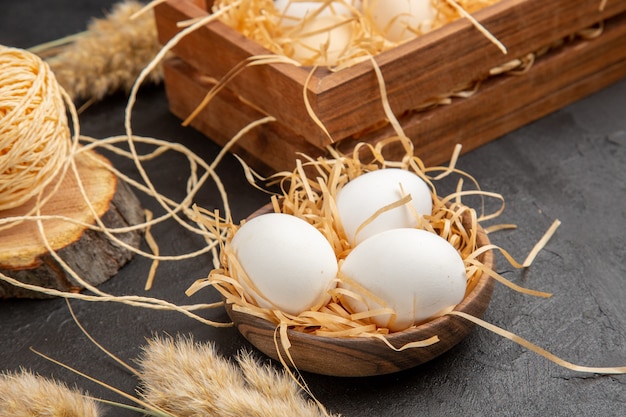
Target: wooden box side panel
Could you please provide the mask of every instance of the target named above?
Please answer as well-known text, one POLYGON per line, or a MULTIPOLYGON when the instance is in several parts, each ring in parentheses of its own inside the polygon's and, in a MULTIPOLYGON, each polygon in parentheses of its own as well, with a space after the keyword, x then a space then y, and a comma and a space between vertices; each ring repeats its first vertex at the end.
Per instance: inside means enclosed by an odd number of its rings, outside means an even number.
MULTIPOLYGON (((476 13, 476 18, 507 47, 508 53, 504 55, 466 20, 459 20, 443 27, 425 36, 381 54, 376 58, 383 75, 390 105, 396 115, 421 107, 426 102, 436 97, 444 96, 473 81, 485 79, 492 68, 499 66, 513 59, 525 56, 602 20, 626 11, 626 2, 613 2, 603 11, 598 10, 600 2, 592 0, 557 0, 549 1, 526 0, 522 1, 504 1, 476 13)), ((352 68, 321 78, 315 110, 328 129, 340 139, 358 132, 359 122, 382 115, 382 104, 370 63, 363 63, 352 68), (338 103, 354 103, 359 102, 359 107, 339 106, 338 103)))
MULTIPOLYGON (((401 114, 416 108, 435 97, 444 96, 470 82, 485 78, 491 68, 539 49, 574 32, 620 12, 626 10, 626 2, 607 2, 605 10, 599 11, 600 0, 507 0, 478 12, 475 16, 484 26, 507 46, 509 53, 505 56, 482 34, 466 20, 459 20, 427 35, 379 55, 376 59, 385 79, 388 99, 395 114, 401 114)), ((308 97, 315 112, 335 141, 343 140, 385 120, 377 81, 370 62, 365 62, 334 74, 320 68, 310 85, 308 97)), ((266 113, 275 116, 281 124, 290 126, 312 144, 321 148, 329 143, 329 139, 308 115, 302 96, 308 69, 281 65, 264 65, 247 69, 229 84, 230 89, 266 113)), ((192 34, 179 45, 175 52, 199 71, 215 77, 220 77, 249 56, 264 53, 265 49, 217 21, 200 34, 192 34)), ((169 12, 156 12, 163 15, 159 27, 164 41, 178 31, 175 23, 188 13, 180 0, 171 0, 159 7, 170 7, 169 12)))
MULTIPOLYGON (((281 170, 292 170, 299 153, 304 153, 312 157, 322 156, 324 151, 312 145, 284 125, 276 122, 269 122, 252 129, 240 138, 230 149, 255 169, 263 174, 269 175, 281 170)), ((263 113, 241 101, 237 96, 226 90, 221 94, 192 120, 191 125, 223 147, 236 135, 249 124, 265 117, 263 113)), ((194 104, 203 98, 212 86, 195 69, 178 58, 167 59, 164 65, 165 85, 171 112, 183 119, 195 108, 194 104)))
MULTIPOLYGON (((596 39, 577 41, 538 60, 528 73, 521 75, 503 75, 491 78, 482 85, 478 93, 466 99, 461 98, 453 100, 451 104, 437 107, 431 110, 412 114, 400 120, 407 135, 412 139, 417 153, 429 166, 447 161, 456 144, 462 144, 465 153, 546 115, 626 77, 626 12, 606 22, 604 34, 596 39)), ((387 127, 361 137, 358 141, 374 143, 393 132, 387 127)), ((347 153, 356 145, 356 140, 347 140, 339 143, 339 148, 347 153)))
MULTIPOLYGON (((416 155, 420 156, 428 166, 446 162, 457 144, 463 144, 463 151, 467 152, 606 86, 626 76, 626 13, 607 22, 603 36, 590 40, 580 40, 542 58, 524 76, 504 75, 492 78, 484 84, 477 94, 467 99, 456 99, 450 104, 401 118, 405 131, 415 144, 416 155)), ((257 137, 242 140, 242 149, 236 151, 254 166, 267 172, 268 165, 273 170, 293 169, 295 162, 294 154, 301 152, 315 157, 323 152, 296 135, 286 126, 277 123, 262 126, 252 134, 257 137)), ((263 115, 250 109, 240 110, 241 101, 218 102, 219 107, 206 109, 208 113, 201 116, 194 126, 222 145, 241 127, 263 115), (219 124, 237 117, 237 124, 224 127, 219 124)), ((172 88, 171 104, 173 108, 184 107, 189 101, 190 94, 200 97, 206 93, 206 86, 196 82, 188 82, 195 77, 180 71, 179 76, 186 84, 175 84, 184 88, 172 88)), ((387 126, 355 139, 347 139, 336 144, 341 151, 348 152, 359 142, 375 143, 394 132, 387 126)))
MULTIPOLYGON (((280 119, 283 124, 297 127, 297 131, 312 138, 316 136, 324 139, 316 142, 321 149, 327 142, 320 129, 310 117, 303 103, 303 87, 308 74, 306 70, 287 64, 273 64, 247 67, 228 84, 228 88, 255 105, 259 109, 280 119)), ((173 48, 174 53, 199 72, 218 80, 252 56, 265 55, 268 51, 220 22, 216 21, 189 34, 173 48)), ((169 0, 156 8, 156 19, 160 42, 165 43, 180 31, 176 23, 188 19, 208 16, 206 11, 191 4, 186 0, 169 0)), ((315 139, 310 140, 315 143, 315 139)))

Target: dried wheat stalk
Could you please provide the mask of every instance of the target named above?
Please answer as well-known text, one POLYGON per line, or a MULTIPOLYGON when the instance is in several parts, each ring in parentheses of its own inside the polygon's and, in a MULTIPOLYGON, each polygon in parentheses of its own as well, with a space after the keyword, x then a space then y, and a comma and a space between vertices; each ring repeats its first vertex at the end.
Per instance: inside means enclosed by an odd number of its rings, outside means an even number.
POLYGON ((179 337, 175 339, 169 338, 152 338, 144 348, 140 359, 141 395, 145 401, 177 417, 203 416, 208 417, 270 417, 291 415, 305 417, 320 417, 329 415, 322 405, 304 397, 296 381, 284 371, 279 371, 268 365, 263 365, 248 353, 240 353, 235 364, 221 357, 211 343, 197 343, 189 338, 179 337))
POLYGON ((85 396, 78 390, 68 388, 65 384, 35 375, 23 369, 21 372, 0 374, 0 416, 23 417, 97 417, 101 415, 100 411, 95 401, 85 396))
MULTIPOLYGON (((29 49, 41 56, 47 61, 59 82, 73 99, 99 100, 107 95, 120 90, 129 91, 140 73, 161 49, 153 13, 136 14, 143 8, 143 4, 134 0, 124 0, 114 5, 110 13, 100 19, 94 19, 90 22, 86 31, 69 37, 29 49)), ((158 68, 146 80, 156 84, 162 80, 162 71, 158 68)))

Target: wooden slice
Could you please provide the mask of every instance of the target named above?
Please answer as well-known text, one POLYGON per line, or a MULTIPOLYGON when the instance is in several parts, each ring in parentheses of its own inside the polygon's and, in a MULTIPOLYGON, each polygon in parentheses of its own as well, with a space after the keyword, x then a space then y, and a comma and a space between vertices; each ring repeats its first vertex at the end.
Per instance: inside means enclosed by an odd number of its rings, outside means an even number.
MULTIPOLYGON (((77 275, 89 284, 98 285, 115 275, 123 265, 133 257, 133 252, 112 241, 106 234, 63 219, 45 219, 41 223, 50 246, 77 275)), ((24 283, 66 291, 77 291, 83 288, 47 249, 36 221, 28 220, 13 224, 7 230, 5 225, 0 225, 0 273, 24 283)), ((102 164, 111 164, 106 158, 93 151, 85 151, 76 156, 77 171, 95 213, 107 228, 119 228, 138 224, 144 221, 143 210, 137 198, 125 183, 121 181, 102 164)), ((95 224, 95 218, 81 194, 78 181, 71 171, 59 179, 61 185, 41 209, 42 215, 61 216, 86 224, 95 224)), ((45 294, 22 288, 0 280, 0 298, 48 298, 45 294)), ((34 199, 19 207, 0 212, 0 220, 26 215, 34 206, 34 199)), ((141 231, 131 231, 115 235, 122 241, 137 248, 141 238, 141 231)), ((54 181, 46 191, 51 192, 55 185, 54 181)))

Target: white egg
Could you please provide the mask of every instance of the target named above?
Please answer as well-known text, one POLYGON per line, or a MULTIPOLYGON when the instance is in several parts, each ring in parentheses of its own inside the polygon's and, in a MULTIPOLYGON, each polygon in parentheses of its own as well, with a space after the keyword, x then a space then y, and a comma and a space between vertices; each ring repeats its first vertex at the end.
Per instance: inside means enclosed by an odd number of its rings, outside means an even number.
MULTIPOLYGON (((345 16, 349 16, 353 15, 353 10, 341 2, 332 2, 327 6, 325 1, 311 1, 277 0, 274 3, 275 8, 284 16, 291 20, 300 20, 307 16, 311 15, 316 11, 320 10, 318 17, 331 15, 335 14, 345 16)), ((359 10, 361 6, 361 0, 345 1, 357 10, 359 10)))
POLYGON ((399 42, 410 39, 416 36, 415 33, 422 33, 426 32, 430 29, 432 22, 436 15, 436 11, 431 4, 431 0, 369 0, 366 15, 369 15, 375 27, 384 34, 387 39, 394 42, 399 42))
POLYGON ((348 240, 351 244, 355 245, 373 235, 389 229, 415 227, 418 223, 416 216, 430 215, 432 211, 432 199, 429 187, 417 174, 407 170, 396 168, 387 168, 366 173, 348 182, 336 195, 336 204, 339 216, 348 240), (411 202, 395 208, 381 214, 359 231, 359 227, 380 209, 401 199, 405 195, 411 195, 411 202))
POLYGON ((313 61, 311 62, 317 65, 330 66, 336 65, 345 53, 351 42, 353 30, 351 24, 345 17, 336 15, 321 16, 306 22, 301 28, 291 33, 291 35, 294 40, 292 44, 293 50, 292 58, 301 62, 313 61))
POLYGON ((338 64, 341 58, 345 53, 351 42, 353 33, 353 26, 351 20, 355 10, 359 10, 361 6, 360 0, 352 0, 346 3, 340 2, 311 1, 305 2, 286 0, 278 0, 274 3, 276 8, 281 15, 279 23, 285 29, 287 34, 293 41, 285 47, 286 53, 295 60, 308 64, 331 66, 338 64))
MULTIPOLYGON (((388 306, 395 311, 395 315, 377 315, 373 320, 377 326, 388 328, 392 331, 399 331, 437 316, 447 309, 458 304, 464 297, 466 289, 466 273, 463 260, 457 250, 444 239, 434 233, 418 229, 394 229, 375 235, 364 241, 350 252, 340 267, 340 277, 346 276, 381 300, 382 304, 366 297, 364 302, 348 297, 344 299, 347 308, 355 314, 388 306)), ((342 282, 341 287, 354 288, 342 282)))
POLYGON ((278 309, 286 313, 297 315, 325 301, 328 296, 328 290, 335 286, 335 280, 338 266, 334 250, 321 232, 304 220, 292 215, 277 213, 268 213, 254 218, 244 223, 234 235, 230 244, 235 256, 255 288, 250 287, 243 280, 239 280, 260 307, 278 309))

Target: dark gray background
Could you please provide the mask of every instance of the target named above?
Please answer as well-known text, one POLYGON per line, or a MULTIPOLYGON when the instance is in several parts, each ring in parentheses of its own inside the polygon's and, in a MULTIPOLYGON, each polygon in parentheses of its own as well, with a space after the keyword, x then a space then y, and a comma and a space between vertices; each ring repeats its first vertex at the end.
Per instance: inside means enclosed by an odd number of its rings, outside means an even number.
MULTIPOLYGON (((493 233, 491 239, 521 261, 555 218, 563 224, 527 272, 512 269, 500 255, 497 259, 500 273, 521 285, 554 293, 550 300, 521 295, 498 284, 484 319, 530 340, 572 363, 593 366, 626 366, 626 237, 626 79, 462 157, 458 166, 475 176, 483 189, 503 194, 507 207, 497 222, 517 224, 518 230, 493 233)), ((397 374, 373 378, 343 379, 304 374, 312 391, 331 411, 348 416, 614 416, 626 414, 626 377, 577 373, 564 369, 486 330, 478 329, 449 353, 425 365, 397 374)), ((31 353, 29 346, 130 393, 136 388, 136 380, 89 342, 73 322, 64 301, 0 300, 0 370, 16 370, 21 367, 86 388, 95 396, 119 400, 116 395, 31 353)), ((234 329, 214 329, 173 312, 155 312, 116 304, 72 302, 79 319, 91 334, 114 354, 129 362, 136 357, 146 338, 154 334, 192 334, 198 340, 214 340, 222 354, 231 355, 243 347, 250 348, 234 329)), ((2 0, 0 18, 0 44, 23 48, 83 30, 90 16, 101 16, 113 1, 2 0)), ((212 266, 207 259, 161 264, 153 291, 144 294, 143 285, 149 262, 137 257, 101 289, 116 294, 143 294, 180 303, 213 301, 217 296, 209 290, 188 299, 183 292, 191 282, 206 275, 212 266)), ((137 134, 181 142, 210 162, 220 149, 198 133, 184 127, 169 113, 162 87, 142 88, 134 117, 134 130, 137 134)), ((123 133, 123 112, 127 98, 119 93, 88 109, 80 118, 83 133, 99 138, 123 133)), ((247 185, 239 165, 229 156, 218 171, 225 182, 237 220, 266 202, 266 197, 247 185)), ((150 173, 161 192, 179 198, 184 195, 185 165, 175 155, 150 167, 150 173)), ((155 229, 163 253, 180 253, 198 248, 202 243, 171 225, 155 229)), ((209 208, 220 205, 215 193, 209 186, 198 198, 198 204, 209 208)), ((132 174, 130 162, 114 158, 115 165, 132 174)), ((206 316, 218 320, 228 320, 223 311, 211 311, 206 316)), ((111 408, 106 415, 131 416, 135 413, 111 408)), ((156 209, 152 199, 141 197, 145 207, 156 209)))

